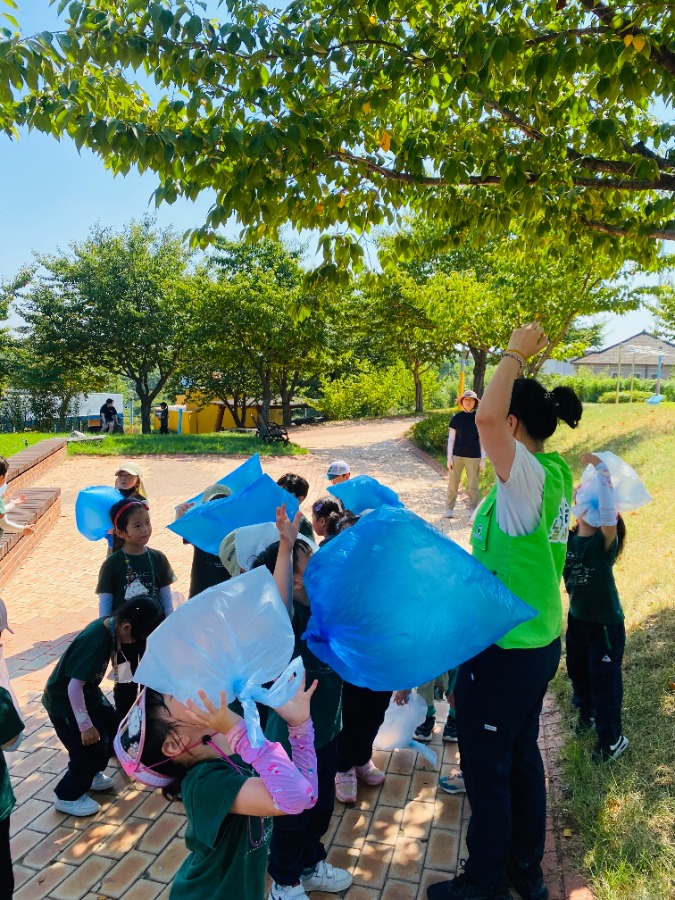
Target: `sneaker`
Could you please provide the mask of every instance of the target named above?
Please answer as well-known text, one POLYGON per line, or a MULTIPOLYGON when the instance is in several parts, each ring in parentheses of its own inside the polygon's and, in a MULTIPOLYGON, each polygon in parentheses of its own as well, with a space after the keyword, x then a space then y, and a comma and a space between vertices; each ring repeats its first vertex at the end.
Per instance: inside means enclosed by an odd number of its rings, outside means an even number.
POLYGON ((461 873, 451 880, 439 882, 431 885, 427 888, 427 900, 512 900, 507 885, 490 888, 486 888, 476 883, 465 873, 461 873))
POLYGON ((415 740, 426 743, 432 741, 433 731, 435 724, 435 716, 427 716, 422 724, 417 727, 414 734, 415 740))
POLYGON ((337 772, 335 778, 335 788, 336 798, 341 802, 347 804, 352 804, 356 802, 357 794, 357 786, 355 769, 351 768, 345 773, 337 772))
POLYGON ((75 800, 63 800, 56 798, 54 805, 55 809, 65 814, 80 817, 90 816, 96 814, 100 809, 99 804, 87 795, 85 794, 75 800))
POLYGON ((320 861, 313 870, 307 874, 303 874, 301 878, 301 882, 305 891, 321 891, 329 893, 339 893, 346 890, 352 885, 353 878, 351 874, 346 870, 338 868, 325 861, 320 861))
POLYGON ((308 900, 308 896, 302 884, 300 883, 296 885, 289 886, 279 885, 273 882, 268 896, 268 900, 308 900))
POLYGON ((108 776, 101 772, 95 774, 90 789, 94 791, 106 791, 112 789, 114 782, 112 777, 108 776))
POLYGON ((382 784, 386 778, 385 773, 375 766, 372 760, 368 760, 368 762, 361 766, 355 766, 356 777, 368 785, 375 786, 382 784))
POLYGON ((457 794, 466 792, 465 784, 463 775, 461 771, 457 771, 451 775, 439 779, 439 785, 440 789, 449 794, 457 794))
POLYGON ((453 742, 457 742, 458 738, 456 720, 453 715, 448 715, 444 728, 442 738, 443 736, 443 741, 453 742))
POLYGON ((625 751, 629 745, 629 740, 622 734, 614 744, 604 746, 598 741, 591 755, 594 762, 599 762, 618 759, 625 751))
POLYGON ((446 518, 456 518, 456 514, 454 510, 452 509, 446 509, 444 516, 446 518))
POLYGON ((543 873, 540 864, 532 864, 528 865, 515 862, 510 862, 507 868, 507 874, 510 885, 515 889, 523 900, 548 900, 549 892, 544 883, 543 873))
POLYGON ((579 711, 578 714, 577 719, 573 727, 574 735, 581 736, 593 730, 595 723, 595 717, 587 715, 579 711))

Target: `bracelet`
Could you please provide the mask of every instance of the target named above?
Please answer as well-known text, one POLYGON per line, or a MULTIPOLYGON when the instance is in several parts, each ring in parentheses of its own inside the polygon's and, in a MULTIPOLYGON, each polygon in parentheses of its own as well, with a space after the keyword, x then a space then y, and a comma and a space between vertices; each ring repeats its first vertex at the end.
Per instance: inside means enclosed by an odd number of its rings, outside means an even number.
POLYGON ((519 357, 509 351, 505 351, 502 355, 502 359, 508 357, 516 361, 519 365, 519 370, 522 370, 524 368, 524 364, 519 357))
POLYGON ((522 364, 524 367, 527 363, 527 358, 522 352, 518 350, 513 348, 507 347, 506 353, 512 354, 516 354, 522 360, 522 364))

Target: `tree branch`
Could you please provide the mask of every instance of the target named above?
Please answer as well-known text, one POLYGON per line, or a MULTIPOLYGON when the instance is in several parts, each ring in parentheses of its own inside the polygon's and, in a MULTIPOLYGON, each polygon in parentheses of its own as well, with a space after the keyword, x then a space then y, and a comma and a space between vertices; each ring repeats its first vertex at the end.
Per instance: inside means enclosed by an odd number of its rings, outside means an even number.
MULTIPOLYGON (((634 237, 634 233, 623 227, 610 225, 594 220, 583 220, 584 225, 592 230, 618 237, 634 237)), ((675 227, 663 229, 655 229, 641 236, 657 240, 675 240, 675 227)))
MULTIPOLYGON (((653 36, 636 27, 613 8, 602 3, 597 3, 593 0, 581 0, 581 5, 604 23, 609 29, 622 35, 630 34, 637 35, 643 34, 647 37, 653 36), (614 25, 616 19, 620 21, 620 25, 614 25)), ((651 57, 668 73, 675 76, 675 53, 663 46, 662 41, 658 38, 655 43, 651 43, 651 57)))

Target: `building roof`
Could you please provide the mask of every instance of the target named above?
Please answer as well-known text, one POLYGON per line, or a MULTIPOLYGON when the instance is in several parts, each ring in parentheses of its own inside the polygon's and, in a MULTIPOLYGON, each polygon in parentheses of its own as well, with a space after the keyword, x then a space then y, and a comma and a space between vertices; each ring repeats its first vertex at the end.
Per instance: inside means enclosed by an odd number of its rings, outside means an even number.
POLYGON ((627 363, 632 365, 634 360, 636 365, 656 365, 658 360, 658 354, 663 354, 663 363, 670 365, 675 364, 675 345, 646 331, 643 331, 636 335, 599 351, 590 351, 572 361, 576 365, 618 365, 620 353, 622 365, 627 363))

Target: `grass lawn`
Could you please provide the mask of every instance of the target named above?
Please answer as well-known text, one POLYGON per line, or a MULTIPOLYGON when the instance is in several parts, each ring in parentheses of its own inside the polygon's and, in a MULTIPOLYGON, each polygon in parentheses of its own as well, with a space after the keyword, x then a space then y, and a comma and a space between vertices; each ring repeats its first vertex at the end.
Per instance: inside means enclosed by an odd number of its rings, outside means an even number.
MULTIPOLYGON (((675 403, 653 408, 640 404, 615 406, 587 405, 579 428, 573 431, 562 425, 548 445, 564 454, 577 479, 581 472, 578 456, 586 450, 612 450, 637 470, 654 500, 641 510, 625 515, 627 534, 624 552, 615 566, 616 580, 626 618, 627 640, 624 664, 624 731, 632 744, 621 759, 599 767, 589 760, 594 736, 583 739, 569 737, 563 755, 566 796, 557 814, 580 835, 581 860, 591 877, 591 889, 598 900, 621 898, 636 900, 659 900, 675 897, 675 692, 669 684, 675 677, 675 557, 673 547, 675 528, 675 492, 672 485, 675 466, 675 403)), ((569 710, 571 693, 563 665, 554 685, 563 709, 569 710)))
POLYGON ((52 433, 25 432, 15 433, 0 434, 0 456, 6 457, 26 449, 26 445, 30 446, 40 441, 65 436, 52 433))
POLYGON ((144 435, 140 434, 107 436, 104 440, 69 444, 69 454, 75 455, 120 456, 130 457, 144 455, 231 455, 250 456, 258 452, 261 456, 296 455, 307 454, 305 449, 292 443, 288 444, 281 442, 267 443, 250 434, 224 432, 199 435, 168 435, 162 436, 158 434, 144 435))

